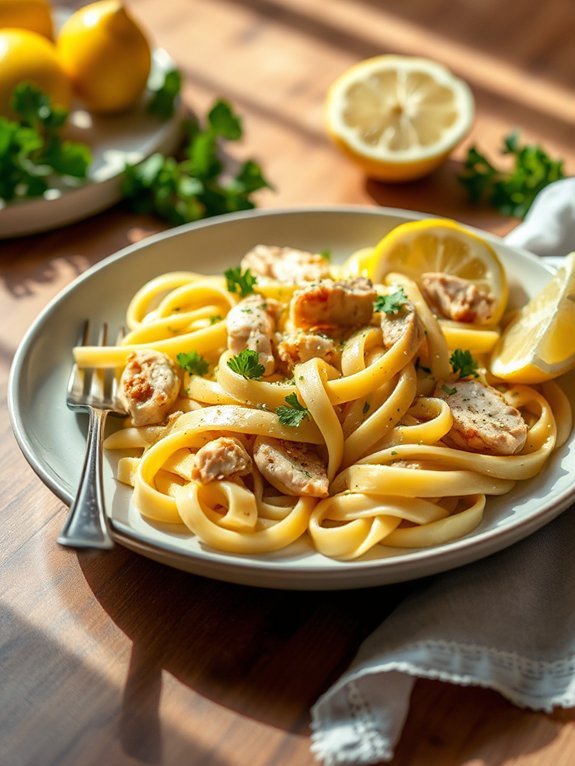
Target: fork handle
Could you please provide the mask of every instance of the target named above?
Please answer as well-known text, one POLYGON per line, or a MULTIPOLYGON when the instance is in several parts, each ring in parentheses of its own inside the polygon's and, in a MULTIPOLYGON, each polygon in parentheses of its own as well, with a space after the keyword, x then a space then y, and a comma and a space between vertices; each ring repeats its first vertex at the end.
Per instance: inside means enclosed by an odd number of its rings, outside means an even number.
POLYGON ((90 408, 86 451, 78 490, 67 519, 58 540, 61 545, 74 548, 85 548, 105 550, 113 547, 114 543, 110 533, 104 503, 102 472, 102 442, 107 410, 90 408))

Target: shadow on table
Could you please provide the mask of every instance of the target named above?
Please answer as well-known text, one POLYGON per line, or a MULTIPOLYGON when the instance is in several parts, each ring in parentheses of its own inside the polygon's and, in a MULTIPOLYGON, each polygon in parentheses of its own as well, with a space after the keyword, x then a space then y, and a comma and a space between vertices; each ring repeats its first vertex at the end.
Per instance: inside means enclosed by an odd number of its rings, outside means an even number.
MULTIPOLYGON (((151 743, 162 738, 159 714, 162 669, 167 671, 192 690, 215 703, 285 731, 309 735, 310 708, 320 695, 342 674, 363 640, 416 584, 407 584, 343 592, 294 592, 252 588, 217 582, 178 571, 137 556, 119 547, 107 555, 78 557, 84 576, 103 608, 134 643, 125 686, 121 729, 125 750, 131 752, 144 730, 151 743)), ((492 692, 495 701, 484 714, 498 707, 505 713, 491 717, 489 725, 490 736, 512 742, 514 732, 525 730, 525 714, 492 692)), ((433 720, 454 712, 421 694, 417 684, 414 696, 419 743, 431 742, 436 733, 433 720)), ((416 764, 405 755, 413 752, 413 731, 401 741, 394 764, 416 764)), ((545 717, 532 714, 546 726, 545 737, 551 740, 557 735, 557 724, 545 717)), ((448 685, 438 684, 440 703, 442 693, 453 707, 453 696, 448 685)), ((469 714, 474 698, 473 691, 462 691, 471 698, 465 709, 469 714)), ((518 753, 529 748, 524 736, 518 744, 518 753)), ((438 754, 437 766, 449 766, 438 754)), ((535 750, 540 748, 543 737, 539 736, 535 750)), ((410 715, 407 733, 415 719, 410 715)), ((512 743, 506 750, 508 756, 513 748, 512 743)))
POLYGON ((123 728, 128 738, 131 726, 141 731, 143 718, 149 731, 158 727, 159 679, 161 670, 165 670, 201 695, 229 708, 283 730, 307 731, 310 707, 330 683, 334 682, 348 664, 362 640, 396 604, 408 590, 408 585, 347 592, 298 592, 251 588, 218 582, 171 569, 118 547, 106 555, 79 555, 80 565, 88 583, 102 606, 133 642, 132 655, 125 688, 123 728))
POLYGON ((84 660, 65 651, 62 644, 54 640, 12 611, 4 606, 0 612, 1 635, 0 650, 2 669, 2 705, 0 711, 0 736, 3 764, 42 764, 46 766, 74 766, 80 763, 99 763, 126 766, 137 761, 146 764, 159 764, 163 762, 163 742, 170 742, 170 750, 187 754, 185 763, 224 766, 223 762, 179 729, 166 725, 160 731, 157 709, 159 699, 160 675, 148 686, 145 704, 155 706, 146 719, 149 728, 142 727, 136 732, 131 724, 130 698, 133 691, 129 677, 122 701, 117 687, 109 683, 106 678, 90 669, 84 660))

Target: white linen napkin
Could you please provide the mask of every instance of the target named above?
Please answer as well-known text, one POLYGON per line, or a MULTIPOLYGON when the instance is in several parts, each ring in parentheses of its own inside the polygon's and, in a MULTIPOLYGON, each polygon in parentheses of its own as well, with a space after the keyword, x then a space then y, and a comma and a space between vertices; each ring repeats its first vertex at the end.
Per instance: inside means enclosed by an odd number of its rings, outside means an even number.
MULTIPOLYGON (((363 644, 349 669, 312 707, 312 752, 328 766, 347 766, 376 763, 391 759, 407 715, 412 688, 417 677, 431 678, 463 685, 477 685, 497 690, 515 705, 549 712, 554 706, 575 707, 575 564, 572 552, 575 535, 575 506, 541 530, 506 550, 456 570, 423 581, 363 644)), ((537 198, 525 220, 507 238, 508 243, 556 260, 575 248, 575 177, 551 184, 537 198)))

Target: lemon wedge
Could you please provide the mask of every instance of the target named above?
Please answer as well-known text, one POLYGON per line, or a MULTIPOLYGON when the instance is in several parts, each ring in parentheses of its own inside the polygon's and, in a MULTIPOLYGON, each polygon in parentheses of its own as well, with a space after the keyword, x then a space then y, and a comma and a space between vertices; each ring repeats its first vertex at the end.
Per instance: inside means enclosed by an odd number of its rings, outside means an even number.
POLYGON ((486 240, 453 221, 446 219, 426 219, 399 225, 389 233, 376 245, 370 265, 372 280, 380 283, 388 273, 399 272, 418 282, 424 273, 443 273, 469 281, 480 290, 489 294, 493 300, 488 324, 492 326, 498 323, 506 307, 508 292, 506 275, 498 256, 486 240))
POLYGON ((575 368, 575 253, 571 253, 552 279, 509 323, 495 348, 491 358, 490 367, 492 373, 501 379, 529 384, 547 381, 575 368))
POLYGON ((470 131, 474 116, 474 98, 468 85, 440 64, 429 59, 394 55, 383 55, 362 61, 344 72, 333 84, 328 92, 326 108, 327 129, 334 142, 369 175, 375 178, 388 181, 408 181, 428 174, 442 163, 453 149, 470 131))

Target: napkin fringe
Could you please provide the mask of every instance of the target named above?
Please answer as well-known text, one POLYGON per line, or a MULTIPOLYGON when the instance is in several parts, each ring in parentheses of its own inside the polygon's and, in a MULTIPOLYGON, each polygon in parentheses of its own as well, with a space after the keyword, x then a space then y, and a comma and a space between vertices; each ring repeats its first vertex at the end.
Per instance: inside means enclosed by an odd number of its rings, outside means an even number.
POLYGON ((464 686, 472 685, 494 690, 519 707, 549 713, 556 707, 575 707, 575 653, 547 662, 477 644, 462 644, 454 641, 430 640, 406 646, 394 652, 388 660, 357 669, 345 676, 313 706, 312 713, 312 740, 311 749, 316 758, 329 766, 367 765, 392 760, 395 743, 383 729, 385 725, 385 712, 394 701, 386 696, 385 679, 381 678, 381 697, 376 700, 362 691, 362 680, 389 673, 402 673, 414 678, 424 678, 449 682, 464 686))

